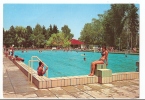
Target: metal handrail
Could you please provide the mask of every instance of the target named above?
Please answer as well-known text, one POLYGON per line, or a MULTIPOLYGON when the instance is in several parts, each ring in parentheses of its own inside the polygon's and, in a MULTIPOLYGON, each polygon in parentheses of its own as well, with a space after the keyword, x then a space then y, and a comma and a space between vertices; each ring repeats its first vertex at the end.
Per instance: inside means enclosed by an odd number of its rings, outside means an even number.
MULTIPOLYGON (((30 61, 29 59, 28 65, 31 66, 29 67, 29 71, 30 73, 30 68, 31 68, 31 75, 32 73, 33 65, 34 64, 30 62, 39 61, 37 62, 41 61, 42 63, 42 60, 36 56, 32 56, 31 59, 30 61), (37 58, 39 60, 33 60, 33 58, 37 58), (32 69, 31 67, 32 66, 32 69)), ((46 75, 48 78, 48 70, 46 71, 46 75)), ((30 74, 28 72, 28 81, 30 77, 30 74)), ((44 65, 48 68, 48 66, 43 62, 44 65)), ((31 76, 31 80, 30 78, 32 84, 32 75, 31 76)))
MULTIPOLYGON (((31 59, 32 60, 34 59, 32 58, 36 58, 40 61, 43 62, 44 65, 48 68, 48 67, 41 59, 36 56, 32 56, 31 59)), ((47 78, 48 76, 48 69, 46 72, 47 78)))
POLYGON ((29 81, 29 77, 32 84, 32 75, 33 66, 32 65, 34 64, 31 65, 31 62, 38 61, 39 63, 39 60, 29 60, 28 63, 29 68, 28 71, 28 79, 29 81), (31 72, 31 78, 30 78, 30 74, 31 72), (31 70, 30 72, 30 68, 31 68, 31 70), (32 66, 32 69, 31 67, 32 66))

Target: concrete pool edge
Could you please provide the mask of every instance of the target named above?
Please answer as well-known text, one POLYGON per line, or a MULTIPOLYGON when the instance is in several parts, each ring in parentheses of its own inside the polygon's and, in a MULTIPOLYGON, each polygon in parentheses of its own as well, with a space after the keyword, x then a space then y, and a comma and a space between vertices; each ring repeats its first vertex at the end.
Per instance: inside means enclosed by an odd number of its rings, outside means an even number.
POLYGON ((111 77, 102 77, 102 78, 95 76, 90 76, 86 75, 80 76, 76 76, 60 77, 52 78, 48 78, 44 76, 38 76, 36 71, 32 69, 32 74, 27 70, 29 70, 27 65, 24 63, 20 61, 16 61, 12 59, 9 56, 9 59, 24 73, 28 78, 28 73, 30 76, 28 80, 29 82, 30 80, 31 74, 32 76, 32 83, 34 83, 37 88, 42 89, 58 87, 69 86, 78 85, 91 84, 96 83, 100 83, 100 80, 102 84, 106 83, 110 83, 114 81, 130 80, 133 79, 139 79, 139 72, 127 72, 113 73, 111 77))

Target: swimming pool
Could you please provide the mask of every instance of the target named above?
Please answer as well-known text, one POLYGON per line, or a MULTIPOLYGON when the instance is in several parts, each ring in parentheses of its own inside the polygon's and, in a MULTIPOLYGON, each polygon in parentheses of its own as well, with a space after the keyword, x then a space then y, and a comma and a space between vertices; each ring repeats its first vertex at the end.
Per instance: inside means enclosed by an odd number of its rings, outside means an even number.
MULTIPOLYGON (((92 61, 97 60, 101 57, 101 54, 99 53, 89 52, 82 52, 70 51, 66 52, 62 51, 44 51, 40 52, 37 50, 32 50, 30 51, 21 53, 23 52, 21 51, 15 51, 14 55, 18 55, 20 57, 24 58, 24 63, 28 65, 28 61, 30 60, 32 56, 37 56, 44 62, 49 66, 48 75, 49 78, 60 77, 73 76, 88 75, 90 72, 90 65, 92 61), (84 62, 84 57, 83 55, 85 53, 86 62, 85 60, 84 62)), ((107 68, 111 69, 112 71, 112 73, 123 72, 135 72, 136 70, 136 61, 140 60, 139 59, 139 55, 128 55, 126 58, 124 54, 113 54, 109 53, 108 58, 108 64, 107 68)), ((36 70, 38 66, 38 62, 34 62, 34 69, 36 70)))

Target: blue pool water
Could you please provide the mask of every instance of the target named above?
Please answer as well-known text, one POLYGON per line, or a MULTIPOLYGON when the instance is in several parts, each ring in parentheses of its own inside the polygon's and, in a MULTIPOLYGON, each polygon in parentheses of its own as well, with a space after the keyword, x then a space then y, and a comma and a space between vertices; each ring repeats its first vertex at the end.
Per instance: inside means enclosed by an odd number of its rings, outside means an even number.
MULTIPOLYGON (((22 53, 21 51, 15 51, 14 55, 18 55, 20 57, 24 58, 24 63, 28 65, 28 61, 30 60, 32 56, 37 56, 44 62, 49 66, 48 75, 48 77, 52 78, 53 77, 60 77, 71 76, 88 75, 90 72, 90 65, 92 61, 98 60, 101 56, 101 54, 99 53, 89 52, 81 52, 71 51, 67 52, 61 51, 42 51, 41 53, 35 50, 36 51, 30 51, 22 53), (85 53, 86 61, 83 60, 84 56, 81 56, 85 53)), ((108 58, 108 64, 107 68, 111 69, 113 73, 122 72, 135 72, 136 70, 136 61, 140 60, 139 59, 139 55, 128 55, 126 58, 124 54, 113 54, 109 53, 108 58)), ((38 66, 38 62, 34 62, 34 69, 36 70, 38 66)))

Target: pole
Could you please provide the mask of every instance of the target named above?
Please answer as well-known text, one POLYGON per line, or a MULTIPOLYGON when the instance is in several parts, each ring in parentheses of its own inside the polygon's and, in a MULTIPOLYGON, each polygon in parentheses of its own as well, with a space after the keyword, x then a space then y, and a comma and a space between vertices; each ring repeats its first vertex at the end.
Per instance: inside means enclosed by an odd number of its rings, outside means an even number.
POLYGON ((120 50, 120 37, 119 39, 119 52, 120 50))
POLYGON ((129 45, 129 39, 128 26, 128 19, 127 22, 127 51, 128 53, 129 45))
POLYGON ((120 37, 119 39, 119 52, 120 50, 120 37))

